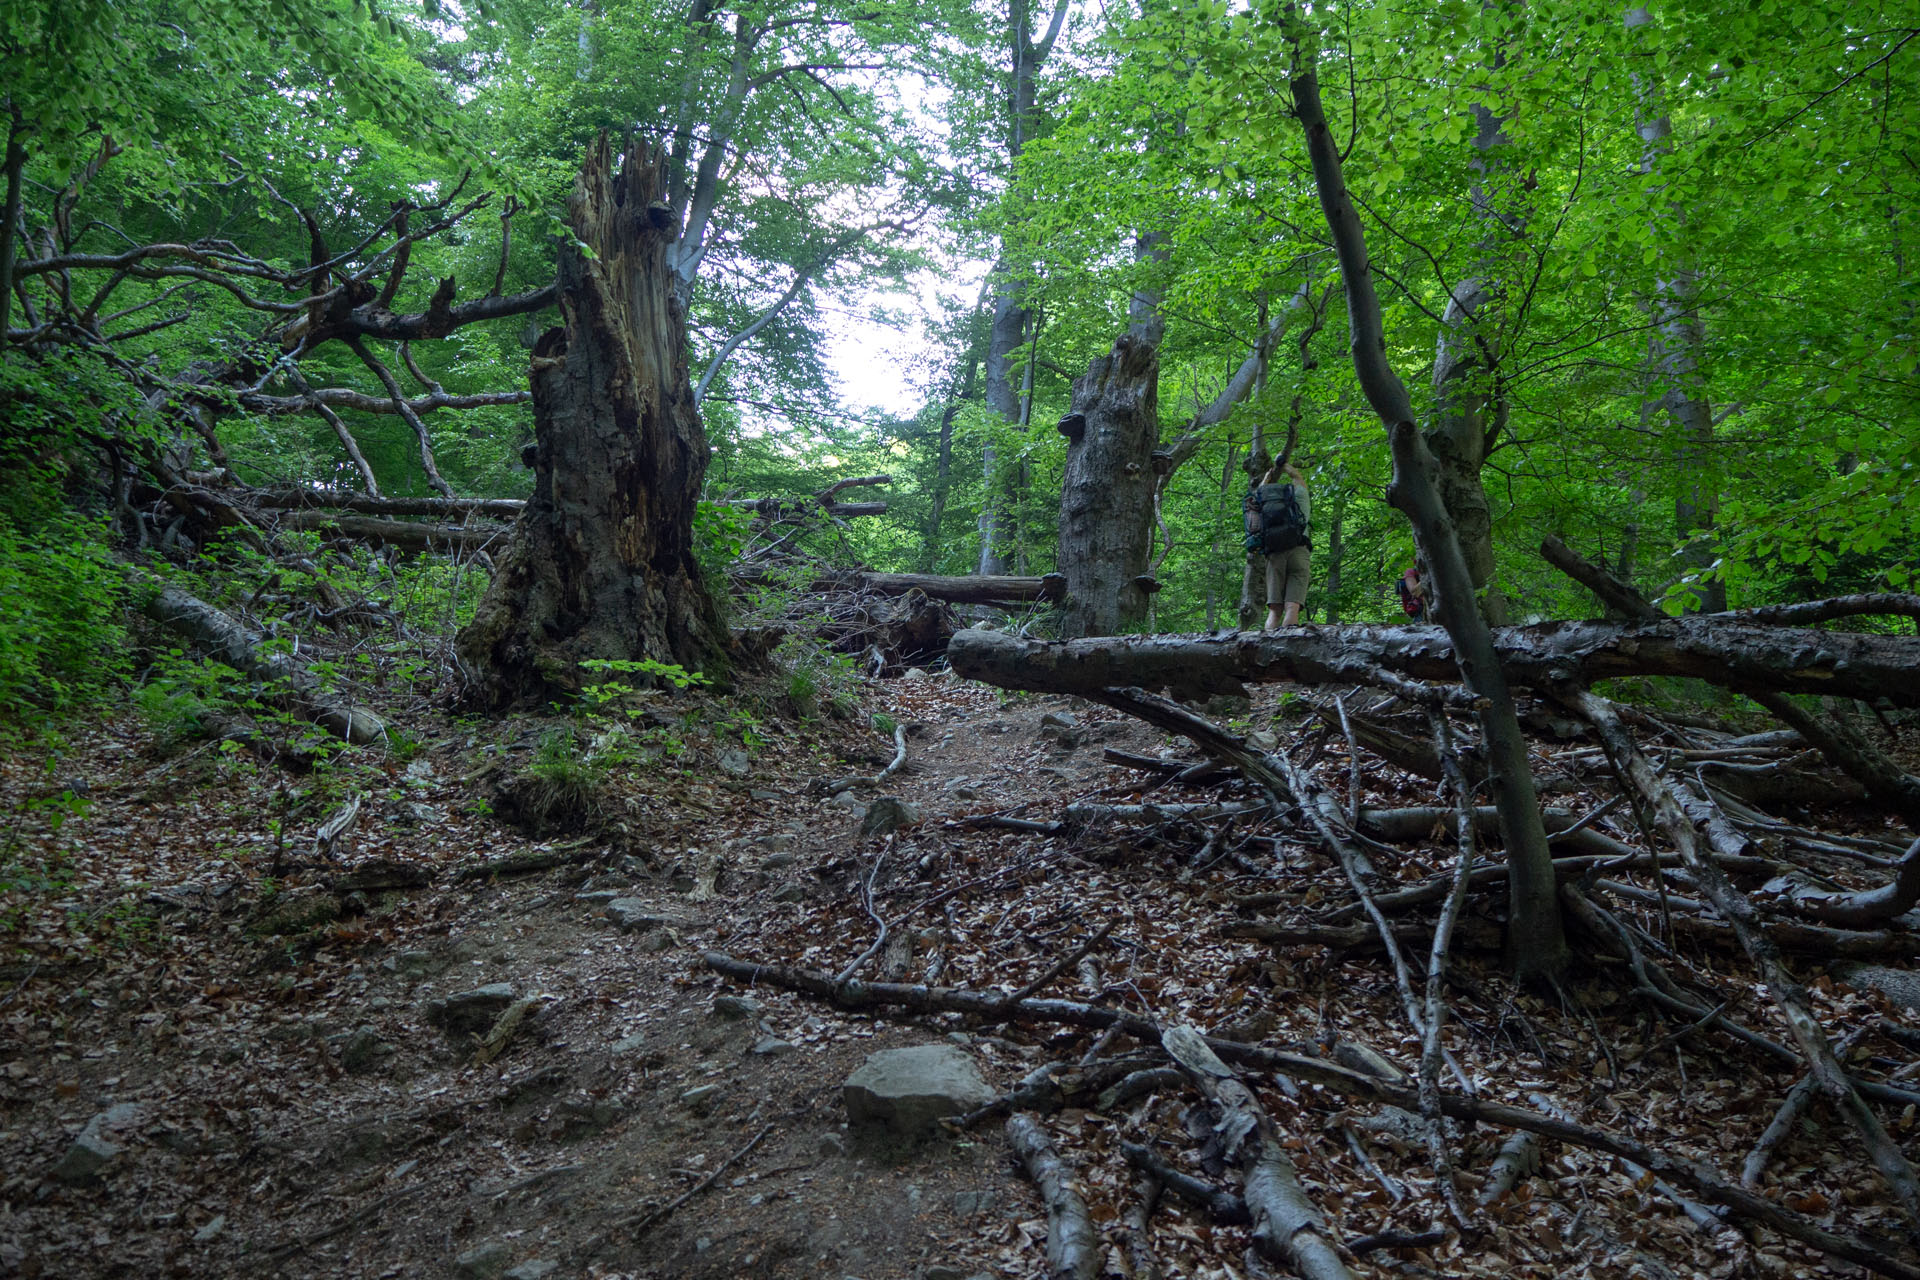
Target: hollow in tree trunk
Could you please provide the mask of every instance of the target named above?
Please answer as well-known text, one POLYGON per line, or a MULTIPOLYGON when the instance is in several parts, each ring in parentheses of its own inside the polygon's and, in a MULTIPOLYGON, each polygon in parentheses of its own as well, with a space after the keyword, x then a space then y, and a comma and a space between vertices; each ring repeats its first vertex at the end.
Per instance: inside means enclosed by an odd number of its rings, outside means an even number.
POLYGON ((594 144, 567 204, 571 237, 560 245, 557 284, 565 326, 547 331, 535 345, 531 383, 535 418, 535 492, 520 516, 494 581, 456 644, 474 697, 491 705, 537 702, 581 687, 584 660, 655 660, 725 680, 736 650, 702 578, 692 550, 692 519, 709 453, 688 377, 684 311, 675 296, 667 254, 677 227, 663 203, 659 155, 636 143, 616 171, 606 135, 594 144))
POLYGON ((1117 339, 1110 353, 1093 361, 1087 374, 1074 383, 1071 409, 1058 426, 1068 443, 1060 507, 1059 566, 1068 583, 1060 628, 1064 637, 1113 634, 1145 618, 1149 599, 1148 571, 1156 478, 1152 458, 1158 439, 1157 396, 1158 362, 1154 346, 1127 333, 1117 339))

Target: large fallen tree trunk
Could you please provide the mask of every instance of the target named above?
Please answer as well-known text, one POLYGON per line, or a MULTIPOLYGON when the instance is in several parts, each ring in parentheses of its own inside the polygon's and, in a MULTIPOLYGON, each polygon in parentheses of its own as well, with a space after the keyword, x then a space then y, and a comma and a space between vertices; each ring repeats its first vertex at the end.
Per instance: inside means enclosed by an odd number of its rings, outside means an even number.
POLYGON ((269 510, 312 509, 350 511, 365 515, 388 516, 429 516, 447 520, 463 520, 474 517, 512 521, 526 505, 523 500, 498 498, 455 498, 389 497, 344 490, 297 488, 268 490, 235 490, 213 491, 212 496, 234 506, 269 510))
MULTIPOLYGON (((1089 696, 1112 687, 1141 686, 1185 698, 1244 693, 1247 682, 1350 683, 1387 684, 1382 674, 1449 683, 1460 678, 1450 642, 1438 627, 1342 627, 1289 632, 1094 638, 1048 643, 980 629, 957 633, 948 657, 959 674, 1004 687, 1089 696)), ((1497 656, 1514 685, 1544 688, 1570 679, 1584 683, 1617 676, 1690 676, 1740 692, 1790 692, 1889 700, 1902 706, 1920 706, 1920 636, 1818 631, 1736 624, 1720 616, 1620 622, 1585 621, 1498 628, 1493 634, 1497 656)))
POLYGON ((316 532, 326 536, 417 552, 435 551, 468 554, 491 547, 498 550, 509 533, 507 527, 495 524, 461 525, 417 523, 366 516, 336 516, 321 511, 290 510, 280 513, 277 522, 280 528, 316 532))
POLYGON ((365 744, 385 737, 385 726, 374 714, 323 688, 317 677, 286 655, 263 653, 260 646, 264 638, 223 612, 177 588, 159 585, 143 608, 145 616, 179 634, 227 666, 274 686, 269 695, 351 743, 365 744))
MULTIPOLYGON (((903 573, 884 573, 861 570, 831 570, 817 573, 800 588, 812 592, 867 592, 882 595, 903 595, 916 590, 930 598, 950 603, 987 605, 1062 600, 1066 594, 1066 577, 1056 574, 1034 577, 996 575, 956 577, 903 573)), ((735 581, 751 585, 768 585, 781 581, 777 570, 761 567, 732 576, 735 581)))

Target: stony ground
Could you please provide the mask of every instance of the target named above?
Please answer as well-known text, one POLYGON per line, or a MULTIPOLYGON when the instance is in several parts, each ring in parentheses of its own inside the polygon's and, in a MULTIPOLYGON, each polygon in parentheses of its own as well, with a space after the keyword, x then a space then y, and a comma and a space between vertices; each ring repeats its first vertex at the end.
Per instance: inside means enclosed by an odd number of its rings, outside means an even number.
MULTIPOLYGON (((994 1089, 1009 1088, 1040 1063, 1126 1052, 1059 1029, 845 1014, 796 994, 722 982, 701 961, 707 950, 840 972, 875 943, 874 911, 896 926, 863 975, 1013 990, 1112 921, 1112 938, 1049 989, 1276 1044, 1362 1044, 1407 1064, 1417 1055, 1381 961, 1222 938, 1229 893, 1274 889, 1305 909, 1344 893, 1337 874, 1293 825, 1251 827, 1216 845, 1177 823, 1048 834, 964 826, 968 814, 1052 820, 1073 800, 1193 799, 1101 761, 1102 745, 1151 754, 1172 746, 1146 727, 1096 708, 1004 696, 935 676, 873 685, 867 707, 907 726, 910 766, 878 789, 919 811, 905 829, 861 835, 865 790, 823 799, 818 780, 883 768, 893 747, 863 720, 754 718, 747 734, 723 703, 687 701, 677 751, 619 769, 588 829, 532 838, 499 817, 552 723, 459 721, 424 706, 407 715, 413 751, 365 765, 336 786, 203 743, 163 743, 130 718, 74 732, 57 758, 16 753, 5 776, 7 954, 0 963, 0 1276, 941 1277, 1041 1275, 1046 1225, 1034 1192, 1011 1167, 997 1123, 908 1145, 849 1128, 842 1084, 876 1050, 932 1044, 964 1051, 994 1089), (366 796, 356 828, 323 858, 309 854, 313 830, 351 789, 366 796), (461 878, 462 870, 543 853, 558 866, 461 878)), ((1450 1045, 1496 1097, 1546 1090, 1573 1113, 1737 1167, 1792 1077, 1708 1054, 1632 1056, 1665 1032, 1603 971, 1561 1008, 1505 989, 1494 957, 1466 955, 1450 1045)), ((1738 1245, 1696 1228, 1658 1191, 1606 1158, 1564 1149, 1468 1238, 1358 1263, 1362 1274, 1814 1275, 1821 1261, 1767 1237, 1738 1245)), ((1309 1188, 1342 1238, 1442 1221, 1420 1144, 1385 1134, 1362 1141, 1338 1100, 1262 1089, 1309 1188)), ((1132 1200, 1119 1140, 1149 1140, 1198 1173, 1177 1087, 1102 1113, 1074 1107, 1047 1120, 1108 1230, 1132 1200)), ((1779 1159, 1771 1193, 1856 1229, 1879 1218, 1882 1194, 1843 1132, 1816 1114, 1779 1159)), ((1246 1233, 1169 1202, 1155 1219, 1154 1247, 1168 1276, 1247 1276, 1246 1233)), ((1907 1015, 1821 979, 1821 1015, 1838 1020, 1907 1015)), ((1458 1161, 1471 1188, 1505 1134, 1461 1134, 1458 1161)), ((1449 849, 1413 849, 1398 875, 1444 870, 1449 849)), ((1284 734, 1301 728, 1269 704, 1231 711, 1284 734)), ((1369 779, 1370 798, 1424 803, 1405 780, 1369 779)), ((1765 1021, 1765 1005, 1731 984, 1741 1016, 1765 1021)))

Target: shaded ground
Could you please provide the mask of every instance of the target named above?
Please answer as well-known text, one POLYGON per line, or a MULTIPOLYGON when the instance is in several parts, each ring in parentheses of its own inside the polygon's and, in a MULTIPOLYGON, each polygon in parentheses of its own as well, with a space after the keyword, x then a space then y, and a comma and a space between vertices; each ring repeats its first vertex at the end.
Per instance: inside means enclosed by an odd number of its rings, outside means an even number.
MULTIPOLYGON (((1169 745, 1147 728, 1100 709, 1002 695, 935 677, 875 685, 871 705, 910 726, 910 767, 883 789, 922 808, 924 822, 892 836, 861 837, 856 812, 811 790, 816 778, 878 771, 892 753, 882 737, 842 721, 762 722, 747 777, 720 767, 740 743, 723 707, 687 702, 679 755, 616 771, 606 824, 593 834, 531 841, 486 812, 539 747, 548 722, 471 723, 415 711, 419 755, 381 763, 357 829, 336 855, 290 871, 335 801, 323 785, 206 745, 162 748, 130 720, 78 732, 55 763, 14 758, 7 773, 7 945, 0 1021, 0 1275, 431 1276, 473 1273, 548 1260, 554 1276, 1024 1276, 1042 1273, 1045 1221, 992 1123, 903 1156, 867 1147, 844 1130, 839 1084, 874 1048, 949 1039, 966 1045, 1003 1089, 1044 1061, 1082 1059, 1093 1042, 1078 1031, 849 1016, 782 991, 741 992, 701 966, 704 949, 838 972, 875 940, 862 886, 897 927, 866 975, 1012 990, 1113 920, 1109 942, 1049 989, 1279 1045, 1361 1043, 1409 1067, 1418 1055, 1381 960, 1222 938, 1232 892, 1274 891, 1299 908, 1343 900, 1339 872, 1284 818, 1211 845, 1191 826, 1098 824, 1067 836, 967 828, 949 819, 988 812, 1050 821, 1070 800, 1206 799, 1209 793, 1147 789, 1140 772, 1101 763, 1104 744, 1153 755, 1169 745), (436 1001, 493 982, 539 1002, 493 1062, 474 1062, 477 1031, 436 1026, 436 1001), (48 1178, 91 1117, 131 1102, 97 1186, 48 1178), (457 869, 535 847, 577 861, 535 874, 458 881, 457 869), (635 899, 661 921, 623 932, 605 917, 611 897, 635 899), (757 1139, 751 1150, 663 1221, 643 1222, 757 1139), (27 804, 78 786, 89 801, 83 814, 27 804), (364 889, 322 887, 357 870, 364 889)), ((1577 1116, 1737 1168, 1792 1078, 1709 1046, 1633 1057, 1671 1028, 1648 1021, 1613 968, 1582 974, 1568 1006, 1509 994, 1490 957, 1466 954, 1448 1042, 1489 1097, 1544 1091, 1577 1116)), ((1603 1156, 1549 1148, 1541 1176, 1484 1216, 1485 1235, 1358 1263, 1361 1274, 1816 1274, 1819 1259, 1764 1235, 1735 1248, 1603 1156)), ((1419 1139, 1358 1129, 1335 1099, 1262 1090, 1309 1188, 1342 1238, 1442 1220, 1419 1139)), ((1102 1113, 1070 1108, 1047 1121, 1062 1151, 1080 1165, 1096 1220, 1112 1227, 1133 1196, 1117 1141, 1157 1139, 1167 1159, 1200 1172, 1182 1119, 1191 1099, 1174 1088, 1102 1113)), ((1853 1230, 1883 1221, 1883 1193, 1846 1130, 1817 1110, 1777 1158, 1768 1193, 1853 1230)), ((1154 1248, 1169 1276, 1248 1275, 1245 1234, 1170 1202, 1155 1219, 1154 1248)), ((1821 978, 1816 995, 1829 1026, 1915 1017, 1821 978)), ((1365 778, 1372 801, 1426 803, 1429 786, 1382 769, 1365 778)), ((1469 1190, 1505 1134, 1468 1132, 1455 1141, 1469 1190)), ((1446 868, 1451 848, 1414 848, 1391 873, 1411 879, 1446 868)), ((1765 1001, 1734 980, 1720 994, 1745 1021, 1767 1023, 1765 1001)), ((1345 773, 1336 736, 1320 766, 1330 783, 1345 773)), ((1696 962, 1735 975, 1745 966, 1710 952, 1696 962)), ((1228 711, 1271 724, 1274 703, 1228 711)), ((1910 1140, 1912 1112, 1889 1119, 1910 1140)))

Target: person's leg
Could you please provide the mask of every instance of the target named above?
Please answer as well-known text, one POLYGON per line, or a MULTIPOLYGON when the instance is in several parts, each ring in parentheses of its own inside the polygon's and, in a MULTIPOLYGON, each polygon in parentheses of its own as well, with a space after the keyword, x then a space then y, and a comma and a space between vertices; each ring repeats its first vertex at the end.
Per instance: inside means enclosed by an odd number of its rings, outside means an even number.
POLYGON ((1286 572, 1284 555, 1265 555, 1265 598, 1267 602, 1267 612, 1263 630, 1273 630, 1282 626, 1282 603, 1284 596, 1286 572))
MULTIPOLYGON (((1288 551, 1284 557, 1284 587, 1280 597, 1284 601, 1283 626, 1290 627, 1297 626, 1307 590, 1310 576, 1310 549, 1304 545, 1288 551)), ((1269 599, 1274 598, 1270 592, 1269 599)))

